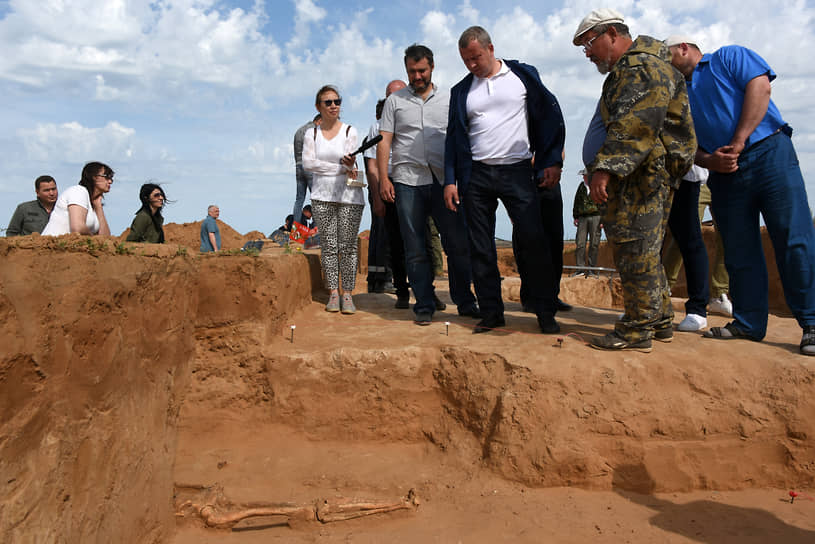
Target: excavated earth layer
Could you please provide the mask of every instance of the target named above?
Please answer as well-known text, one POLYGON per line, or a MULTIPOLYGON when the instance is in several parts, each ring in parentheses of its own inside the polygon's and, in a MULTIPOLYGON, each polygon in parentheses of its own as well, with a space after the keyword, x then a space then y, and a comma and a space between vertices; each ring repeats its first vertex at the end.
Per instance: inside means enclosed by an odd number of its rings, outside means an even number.
MULTIPOLYGON (((474 320, 458 316, 441 279, 436 286, 448 306, 428 328, 413 325, 410 311, 393 309, 393 295, 356 293, 357 315, 324 313, 318 256, 266 248, 259 256, 200 256, 179 246, 118 245, 115 238, 93 240, 77 236, 49 239, 34 236, 0 242, 0 406, 0 539, 4 542, 475 542, 604 541, 815 542, 815 502, 806 500, 815 484, 815 361, 797 353, 800 330, 791 318, 771 314, 768 337, 761 343, 704 340, 698 334, 677 333, 671 344, 657 344, 651 354, 601 352, 586 347, 585 338, 608 331, 618 313, 619 283, 608 279, 563 278, 562 297, 577 307, 558 316, 564 330, 558 336, 540 335, 534 316, 519 311, 517 277, 504 280, 507 327, 488 334, 472 335, 474 320), (217 485, 235 505, 277 501, 303 505, 351 497, 391 503, 413 490, 421 501, 416 509, 331 524, 274 517, 249 519, 230 529, 209 529, 198 516, 176 510, 187 492, 217 485), (803 497, 789 504, 788 489, 797 489, 803 497)), ((710 325, 724 325, 726 317, 710 316, 710 325)))

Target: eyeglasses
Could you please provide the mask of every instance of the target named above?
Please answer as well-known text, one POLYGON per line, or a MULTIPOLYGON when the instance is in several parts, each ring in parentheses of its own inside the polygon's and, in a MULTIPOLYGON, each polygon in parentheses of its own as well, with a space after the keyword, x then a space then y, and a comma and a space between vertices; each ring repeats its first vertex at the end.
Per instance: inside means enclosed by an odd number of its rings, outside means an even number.
POLYGON ((102 177, 109 180, 113 180, 114 175, 112 174, 97 174, 96 177, 102 177))
POLYGON ((607 31, 604 31, 599 33, 587 41, 583 44, 583 48, 584 52, 589 52, 593 46, 593 42, 599 37, 607 31))
POLYGON ((331 100, 324 100, 322 101, 325 107, 330 107, 332 104, 336 106, 340 106, 342 102, 342 101, 341 97, 337 99, 331 100))

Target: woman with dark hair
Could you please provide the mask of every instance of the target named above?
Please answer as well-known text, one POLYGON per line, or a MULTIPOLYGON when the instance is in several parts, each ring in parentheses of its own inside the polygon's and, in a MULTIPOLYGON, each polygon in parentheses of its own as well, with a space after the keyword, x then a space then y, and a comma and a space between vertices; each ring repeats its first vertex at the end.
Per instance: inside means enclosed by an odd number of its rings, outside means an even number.
POLYGON ((103 209, 103 197, 109 191, 113 182, 114 172, 109 166, 99 162, 90 162, 84 166, 79 184, 62 191, 54 207, 47 225, 43 230, 42 234, 56 236, 70 233, 110 235, 110 230, 103 209))
POLYGON ((132 223, 126 241, 133 242, 161 243, 165 242, 163 227, 164 219, 161 212, 166 202, 166 196, 162 188, 154 183, 147 183, 142 185, 139 196, 142 205, 132 223))
POLYGON ((325 309, 330 312, 355 313, 352 292, 355 286, 357 262, 357 238, 365 202, 361 184, 356 182, 358 174, 354 157, 350 155, 357 147, 358 136, 354 128, 339 121, 341 100, 337 88, 326 85, 318 91, 315 105, 322 118, 321 125, 305 133, 302 158, 304 169, 313 174, 311 190, 311 202, 313 214, 321 236, 321 262, 330 297, 325 309), (340 277, 342 284, 343 293, 340 299, 340 277))

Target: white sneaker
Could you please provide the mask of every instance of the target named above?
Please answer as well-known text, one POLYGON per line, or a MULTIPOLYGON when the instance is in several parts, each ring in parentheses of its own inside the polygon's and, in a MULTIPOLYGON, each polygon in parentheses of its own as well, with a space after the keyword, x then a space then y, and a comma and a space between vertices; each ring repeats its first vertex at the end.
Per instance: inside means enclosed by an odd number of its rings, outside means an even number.
POLYGON ((732 302, 728 299, 727 294, 723 293, 720 297, 710 300, 708 306, 708 310, 709 312, 727 316, 732 318, 732 302))
POLYGON ((707 320, 706 318, 696 314, 687 314, 686 316, 678 326, 677 330, 684 332, 691 332, 700 330, 707 327, 707 320))

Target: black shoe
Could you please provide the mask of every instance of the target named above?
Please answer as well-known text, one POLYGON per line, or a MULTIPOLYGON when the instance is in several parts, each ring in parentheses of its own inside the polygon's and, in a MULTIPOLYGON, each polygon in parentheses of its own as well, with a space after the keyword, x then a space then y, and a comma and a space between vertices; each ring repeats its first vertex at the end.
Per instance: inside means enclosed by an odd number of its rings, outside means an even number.
POLYGON ((561 299, 557 298, 556 301, 555 307, 557 311, 561 312, 565 312, 573 310, 573 306, 569 304, 562 301, 561 299))
POLYGON ((369 283, 368 286, 368 293, 383 293, 385 292, 384 285, 382 282, 377 282, 373 283, 369 283))
POLYGON ((432 320, 432 314, 428 312, 417 312, 414 321, 418 325, 423 326, 427 326, 431 324, 432 320))
POLYGON ((397 299, 394 308, 397 309, 410 309, 410 299, 409 294, 405 295, 397 295, 397 299))
POLYGON ((436 311, 442 311, 446 309, 446 304, 442 301, 440 300, 438 296, 434 294, 434 302, 436 311))
POLYGON ((476 304, 475 304, 465 309, 459 309, 457 313, 461 316, 468 317, 479 319, 483 316, 482 315, 480 310, 476 304))
POLYGON ((386 281, 383 285, 383 292, 391 294, 396 294, 397 291, 392 282, 388 281, 386 281))
POLYGON ((799 346, 800 351, 802 354, 811 356, 815 355, 815 326, 803 326, 803 333, 801 342, 799 346))
POLYGON ((491 316, 483 319, 475 326, 473 330, 473 334, 477 334, 482 333, 489 332, 494 329, 505 326, 505 320, 503 317, 491 316))
POLYGON ((630 342, 619 336, 614 331, 604 336, 598 337, 594 337, 591 341, 590 346, 595 349, 612 350, 629 350, 647 353, 652 352, 652 341, 649 339, 636 342, 630 342))
POLYGON ((550 313, 542 313, 538 318, 538 323, 540 327, 542 332, 546 334, 554 334, 558 333, 562 330, 559 325, 555 319, 554 314, 550 313))
POLYGON ((673 336, 673 330, 672 326, 661 329, 655 330, 654 335, 654 339, 661 342, 668 343, 672 342, 673 336))

